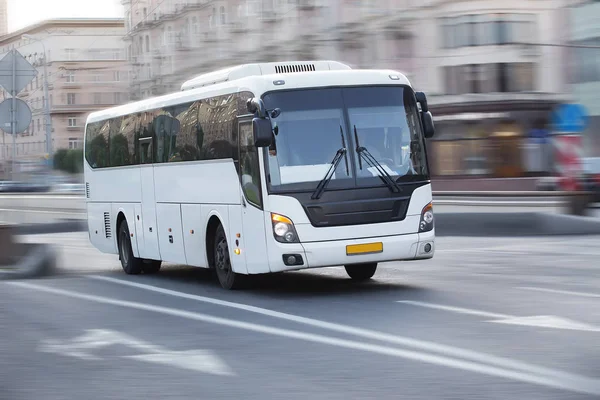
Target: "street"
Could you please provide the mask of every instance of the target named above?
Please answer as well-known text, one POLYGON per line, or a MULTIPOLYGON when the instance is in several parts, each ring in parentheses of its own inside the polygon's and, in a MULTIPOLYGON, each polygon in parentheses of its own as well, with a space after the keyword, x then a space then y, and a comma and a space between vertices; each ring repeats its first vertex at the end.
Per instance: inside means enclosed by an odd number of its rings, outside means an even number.
POLYGON ((55 274, 45 279, 0 282, 0 395, 1 399, 205 399, 350 399, 595 399, 600 397, 600 312, 599 237, 495 238, 438 238, 434 260, 381 265, 373 281, 362 285, 350 281, 342 268, 298 272, 257 279, 246 291, 223 291, 208 271, 166 264, 156 276, 125 276, 116 256, 101 254, 89 245, 86 232, 25 237, 29 240, 56 244, 61 256, 55 274))

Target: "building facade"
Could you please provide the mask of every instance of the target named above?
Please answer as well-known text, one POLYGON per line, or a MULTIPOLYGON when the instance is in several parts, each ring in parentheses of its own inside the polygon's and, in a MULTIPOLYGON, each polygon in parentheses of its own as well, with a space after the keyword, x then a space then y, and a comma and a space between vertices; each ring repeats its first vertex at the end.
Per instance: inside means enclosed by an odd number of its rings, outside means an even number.
POLYGON ((129 58, 132 64, 131 98, 139 99, 178 90, 182 82, 196 75, 225 66, 256 61, 267 62, 294 59, 335 59, 359 68, 393 68, 406 74, 415 87, 428 93, 438 132, 430 145, 430 161, 433 175, 478 175, 511 177, 545 174, 552 170, 552 154, 547 140, 550 116, 556 105, 570 99, 563 65, 568 53, 561 45, 568 42, 567 21, 563 6, 574 2, 567 0, 476 0, 214 0, 124 0, 127 35, 126 40, 129 58))
MULTIPOLYGON (((129 68, 121 39, 125 33, 123 19, 61 19, 46 21, 9 34, 0 39, 0 58, 14 48, 38 70, 37 75, 27 87, 19 93, 18 97, 26 102, 32 110, 32 121, 27 131, 17 135, 15 152, 17 161, 38 160, 48 157, 46 149, 46 104, 48 103, 51 120, 52 151, 64 148, 73 149, 82 148, 85 122, 88 114, 96 110, 128 102, 129 68), (49 86, 47 99, 44 88, 46 78, 49 86), (45 63, 47 76, 43 75, 45 63)), ((13 152, 13 139, 10 132, 2 132, 0 161, 11 159, 13 152)), ((0 101, 10 97, 5 91, 1 90, 0 101)))
POLYGON ((583 135, 585 156, 592 157, 600 157, 600 1, 585 1, 580 5, 570 8, 570 38, 573 45, 582 47, 572 47, 570 59, 572 60, 569 73, 571 79, 574 101, 583 105, 589 114, 589 124, 583 135))
POLYGON ((8 7, 7 0, 0 0, 0 38, 8 33, 8 7))

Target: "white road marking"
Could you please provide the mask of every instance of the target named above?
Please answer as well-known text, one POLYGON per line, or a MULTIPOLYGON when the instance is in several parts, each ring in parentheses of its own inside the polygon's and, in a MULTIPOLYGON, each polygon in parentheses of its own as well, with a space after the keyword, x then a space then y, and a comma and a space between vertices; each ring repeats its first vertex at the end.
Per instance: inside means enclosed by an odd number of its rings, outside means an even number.
POLYGON ((526 290, 543 292, 557 294, 569 295, 582 297, 595 298, 600 298, 600 294, 591 293, 585 292, 574 291, 554 289, 549 288, 533 287, 518 287, 518 289, 526 290))
MULTIPOLYGON (((389 334, 377 331, 313 319, 254 306, 186 293, 158 287, 109 277, 91 275, 86 278, 108 282, 162 294, 241 310, 323 329, 359 337, 363 339, 374 340, 439 354, 451 357, 455 357, 500 367, 514 369, 546 375, 553 375, 555 371, 509 359, 498 357, 469 350, 421 340, 389 334)), ((512 317, 500 314, 491 314, 495 317, 506 318, 512 317)))
POLYGON ((412 305, 421 307, 434 309, 469 315, 474 315, 494 319, 502 319, 513 318, 512 316, 503 314, 487 312, 483 311, 464 308, 459 307, 449 306, 438 304, 404 300, 405 301, 397 301, 400 303, 412 305))
POLYGON ((225 376, 233 376, 235 375, 223 361, 210 352, 205 350, 191 350, 189 351, 179 351, 181 352, 170 351, 152 354, 146 354, 131 356, 124 356, 128 358, 158 364, 176 367, 203 373, 207 373, 225 376))
POLYGON ((194 371, 219 375, 235 375, 228 365, 210 351, 203 350, 173 351, 134 338, 125 334, 109 330, 88 330, 84 335, 62 342, 55 340, 46 340, 39 344, 38 351, 50 353, 54 353, 86 360, 101 360, 102 357, 92 354, 93 350, 116 345, 123 345, 143 353, 121 357, 142 361, 161 364, 194 371))
MULTIPOLYGON (((451 358, 433 354, 349 340, 333 337, 296 331, 229 319, 193 312, 135 302, 114 299, 100 296, 92 295, 23 282, 6 282, 6 284, 32 290, 109 305, 140 310, 225 326, 260 333, 362 351, 393 357, 413 360, 475 373, 482 374, 579 393, 591 394, 600 396, 600 380, 553 370, 545 369, 550 374, 541 374, 519 370, 511 370, 469 361, 451 358)), ((539 368, 531 365, 531 369, 539 368)))
POLYGON ((516 325, 559 329, 572 330, 595 332, 600 332, 600 328, 583 323, 562 318, 554 316, 532 316, 528 317, 515 317, 502 320, 492 321, 491 322, 516 325))
POLYGON ((492 319, 488 322, 526 326, 570 330, 594 332, 600 332, 600 328, 573 320, 556 316, 530 316, 522 317, 496 313, 492 313, 484 311, 424 302, 414 301, 397 301, 401 303, 427 308, 469 315, 474 315, 492 319))

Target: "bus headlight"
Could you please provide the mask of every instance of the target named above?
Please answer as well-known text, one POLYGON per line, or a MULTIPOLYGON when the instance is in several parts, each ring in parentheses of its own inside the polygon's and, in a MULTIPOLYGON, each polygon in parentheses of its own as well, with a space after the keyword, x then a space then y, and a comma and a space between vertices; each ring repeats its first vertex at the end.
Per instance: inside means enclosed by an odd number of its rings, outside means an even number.
POLYGON ((271 213, 271 217, 274 237, 278 242, 285 243, 298 243, 299 239, 292 221, 288 218, 282 215, 271 213))
POLYGON ((423 209, 421 215, 419 227, 419 233, 432 231, 434 227, 434 217, 433 212, 432 203, 428 203, 423 209))

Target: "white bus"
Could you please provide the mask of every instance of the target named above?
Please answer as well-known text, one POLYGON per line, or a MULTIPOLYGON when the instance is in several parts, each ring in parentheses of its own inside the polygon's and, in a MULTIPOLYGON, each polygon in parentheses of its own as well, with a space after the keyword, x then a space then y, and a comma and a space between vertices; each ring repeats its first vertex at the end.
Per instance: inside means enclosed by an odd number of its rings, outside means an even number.
POLYGON ((357 70, 333 61, 248 64, 206 74, 184 83, 181 91, 92 113, 87 120, 85 136, 85 184, 90 242, 102 252, 118 254, 126 274, 156 273, 164 262, 214 269, 221 285, 227 289, 240 287, 248 275, 343 265, 350 277, 357 280, 370 280, 380 262, 433 258, 435 236, 432 205, 432 195, 425 140, 435 131, 424 93, 415 93, 405 75, 390 70, 357 70))

